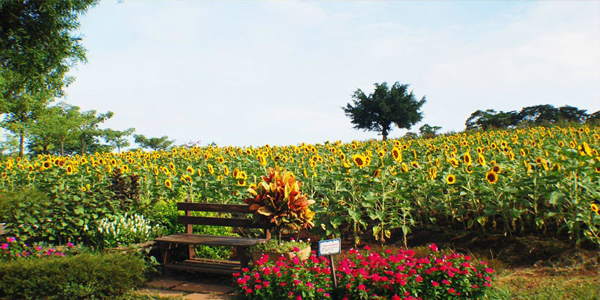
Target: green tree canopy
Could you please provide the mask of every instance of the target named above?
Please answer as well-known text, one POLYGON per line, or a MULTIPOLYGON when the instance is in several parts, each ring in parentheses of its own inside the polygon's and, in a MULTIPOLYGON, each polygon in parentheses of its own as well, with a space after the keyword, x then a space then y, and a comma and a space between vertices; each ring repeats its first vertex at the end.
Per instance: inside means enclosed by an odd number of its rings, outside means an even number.
POLYGON ((148 138, 143 135, 139 134, 141 135, 134 135, 135 143, 139 144, 142 148, 148 148, 155 151, 160 150, 167 150, 174 142, 173 140, 169 140, 167 136, 163 136, 159 138, 156 137, 148 138))
POLYGON ((28 127, 44 107, 54 98, 62 96, 64 86, 72 82, 72 78, 66 76, 68 69, 78 62, 85 61, 85 50, 81 44, 81 38, 72 34, 79 26, 78 17, 97 2, 94 0, 1 0, 0 5, 0 114, 5 114, 3 123, 4 127, 20 136, 20 156, 23 156, 23 149, 24 137, 28 127))
POLYGON ((540 125, 555 124, 561 122, 573 122, 582 123, 591 117, 585 111, 568 105, 557 108, 548 104, 540 105, 525 107, 518 112, 514 111, 506 112, 501 111, 497 112, 493 109, 489 109, 485 111, 479 110, 471 114, 465 123, 467 130, 472 129, 481 129, 486 130, 489 128, 509 128, 517 126, 533 125, 540 125))
POLYGON ((134 128, 130 128, 123 131, 116 130, 110 129, 105 129, 103 132, 103 137, 112 147, 116 147, 119 153, 121 152, 121 148, 126 147, 130 145, 130 141, 126 138, 131 135, 135 130, 134 128))
POLYGON ((343 109, 346 115, 350 118, 354 128, 372 131, 380 132, 383 140, 387 140, 388 133, 391 131, 393 123, 400 128, 410 129, 411 126, 422 120, 422 115, 421 108, 426 101, 425 96, 420 100, 416 98, 412 91, 408 92, 409 85, 396 82, 390 89, 385 81, 381 84, 375 83, 375 89, 373 93, 367 96, 362 90, 358 89, 353 93, 353 104, 349 103, 343 109))

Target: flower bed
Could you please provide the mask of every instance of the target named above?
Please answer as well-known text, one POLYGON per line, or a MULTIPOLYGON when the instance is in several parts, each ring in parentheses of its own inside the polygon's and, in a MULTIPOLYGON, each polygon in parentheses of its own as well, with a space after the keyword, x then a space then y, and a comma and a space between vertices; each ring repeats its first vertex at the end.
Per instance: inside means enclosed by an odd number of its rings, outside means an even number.
POLYGON ((244 269, 242 273, 234 274, 234 283, 237 293, 247 299, 281 299, 282 294, 291 299, 316 299, 320 298, 331 299, 474 299, 483 297, 491 286, 493 270, 485 262, 475 261, 468 256, 458 254, 440 255, 435 245, 430 245, 433 253, 425 257, 416 258, 413 250, 400 250, 395 253, 388 249, 382 253, 371 252, 369 246, 363 251, 350 249, 349 256, 338 262, 337 271, 338 288, 333 285, 328 261, 323 257, 318 257, 314 254, 304 262, 296 258, 291 260, 280 258, 277 262, 269 261, 268 256, 264 256, 257 262, 254 270, 244 269))

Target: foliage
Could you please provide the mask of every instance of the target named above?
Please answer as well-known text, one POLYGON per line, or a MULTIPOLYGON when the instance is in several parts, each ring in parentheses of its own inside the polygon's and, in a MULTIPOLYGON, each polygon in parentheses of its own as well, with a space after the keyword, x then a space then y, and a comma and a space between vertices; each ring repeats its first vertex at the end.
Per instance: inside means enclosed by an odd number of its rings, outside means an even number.
POLYGON ((52 98, 61 96, 63 87, 73 80, 65 75, 71 66, 80 61, 85 61, 85 51, 80 42, 80 38, 72 34, 79 26, 78 16, 95 4, 95 0, 54 1, 2 1, 0 8, 0 114, 6 113, 6 117, 2 126, 20 136, 20 156, 23 156, 24 135, 31 121, 35 120, 36 114, 48 104, 52 98))
POLYGON ((102 247, 109 248, 128 245, 145 242, 151 240, 159 234, 161 230, 154 225, 142 215, 125 213, 124 215, 118 215, 111 217, 106 217, 98 221, 95 227, 98 230, 94 236, 94 244, 102 247))
POLYGON ((79 242, 90 243, 94 234, 96 220, 117 212, 114 203, 102 195, 80 190, 79 188, 72 189, 64 182, 56 186, 51 186, 49 194, 30 188, 7 193, 2 197, 7 197, 9 205, 7 209, 8 213, 4 218, 8 231, 20 239, 29 242, 44 241, 56 243, 79 242))
POLYGON ((70 257, 63 257, 52 259, 31 259, 0 262, 0 298, 7 299, 112 299, 143 283, 147 267, 142 257, 136 254, 111 253, 113 254, 81 254, 70 257))
POLYGON ((248 190, 252 197, 244 200, 249 206, 251 211, 255 212, 259 219, 267 219, 269 224, 273 224, 273 229, 281 234, 282 231, 289 230, 296 232, 303 229, 311 229, 314 225, 313 219, 315 214, 309 207, 316 201, 307 199, 306 194, 302 194, 300 190, 301 183, 294 176, 292 172, 269 168, 268 176, 262 177, 262 181, 257 184, 255 188, 252 186, 248 190))
POLYGON ((431 138, 435 137, 435 136, 442 127, 438 126, 432 126, 428 124, 423 124, 419 129, 419 133, 422 137, 427 138, 431 138))
POLYGON ((130 144, 126 137, 130 136, 135 130, 134 128, 128 128, 127 130, 121 131, 110 129, 105 129, 102 135, 105 140, 112 146, 117 148, 117 149, 120 154, 122 148, 129 146, 130 144))
POLYGON ((270 252, 285 253, 294 251, 296 249, 303 249, 310 246, 310 238, 308 241, 304 242, 301 240, 296 241, 294 238, 289 241, 280 241, 273 239, 271 239, 264 242, 255 245, 251 247, 252 252, 253 251, 267 253, 265 252, 270 252))
POLYGON ((584 123, 588 118, 593 118, 593 115, 588 115, 585 110, 581 110, 575 107, 566 105, 557 109, 551 104, 523 107, 520 112, 513 111, 507 112, 497 111, 490 109, 484 111, 478 110, 472 114, 465 123, 467 130, 478 129, 486 130, 492 128, 510 128, 525 125, 543 125, 556 124, 560 122, 584 123))
POLYGON ((148 138, 143 135, 139 134, 140 135, 134 135, 135 141, 137 143, 143 148, 148 148, 155 151, 160 150, 167 150, 174 142, 173 140, 169 140, 167 136, 163 136, 159 138, 156 137, 148 138))
MULTIPOLYGON (((491 286, 493 269, 487 267, 487 263, 474 261, 468 256, 457 254, 446 255, 432 254, 423 258, 415 258, 412 250, 401 250, 394 254, 388 249, 384 253, 370 252, 367 246, 367 253, 362 253, 356 250, 351 250, 350 255, 339 262, 337 268, 338 289, 333 287, 328 260, 324 257, 318 257, 314 254, 305 262, 296 259, 288 260, 283 257, 276 262, 269 261, 266 255, 257 262, 254 270, 245 270, 241 273, 234 275, 234 283, 237 294, 246 299, 280 299, 284 297, 294 299, 317 299, 322 298, 351 299, 477 299, 485 296, 491 286)), ((431 248, 436 253, 438 248, 432 243, 431 248)))
POLYGON ((401 84, 397 81, 390 89, 385 82, 381 84, 376 83, 374 92, 367 96, 362 90, 358 89, 354 92, 353 99, 353 104, 348 104, 343 109, 346 115, 350 118, 354 128, 367 130, 381 132, 384 141, 387 140, 387 136, 393 125, 394 124, 400 128, 410 129, 411 126, 421 121, 422 117, 420 110, 426 101, 424 96, 421 100, 417 100, 412 91, 408 92, 409 84, 401 84))

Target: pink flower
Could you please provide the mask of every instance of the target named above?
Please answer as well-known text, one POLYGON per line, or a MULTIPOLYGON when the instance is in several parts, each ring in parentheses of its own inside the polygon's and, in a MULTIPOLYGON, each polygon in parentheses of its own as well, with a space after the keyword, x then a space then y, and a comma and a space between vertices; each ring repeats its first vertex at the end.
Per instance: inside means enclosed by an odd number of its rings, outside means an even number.
POLYGON ((366 288, 367 287, 363 284, 361 284, 357 286, 358 290, 365 290, 366 288))
POLYGON ((252 293, 253 292, 251 288, 250 290, 249 288, 245 290, 245 294, 247 295, 252 293))
POLYGON ((432 280, 431 283, 433 287, 439 286, 439 283, 435 281, 432 280))
POLYGON ((16 242, 16 238, 14 237, 8 237, 7 240, 9 243, 13 243, 16 242))
POLYGON ((294 246, 292 250, 295 252, 299 252, 300 250, 298 247, 294 246))
POLYGON ((4 250, 7 250, 9 245, 7 244, 9 243, 2 243, 1 247, 0 248, 4 250))
POLYGON ((73 245, 70 241, 69 244, 68 242, 66 246, 70 248, 70 247, 74 247, 74 243, 73 245))
POLYGON ((438 251, 438 248, 436 244, 434 243, 430 245, 429 244, 429 249, 430 247, 431 251, 436 252, 438 251))
POLYGON ((367 245, 363 248, 368 251, 372 249, 371 248, 369 245, 367 245))

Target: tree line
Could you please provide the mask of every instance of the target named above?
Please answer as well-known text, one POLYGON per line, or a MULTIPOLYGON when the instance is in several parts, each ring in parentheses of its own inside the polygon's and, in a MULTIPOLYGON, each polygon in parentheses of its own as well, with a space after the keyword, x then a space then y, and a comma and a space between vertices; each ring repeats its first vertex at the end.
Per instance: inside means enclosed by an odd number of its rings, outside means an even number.
POLYGON ((485 130, 495 128, 511 128, 527 126, 541 126, 562 123, 595 123, 600 122, 600 111, 591 114, 587 114, 586 110, 567 105, 557 108, 549 104, 530 106, 522 108, 519 112, 515 111, 504 112, 491 109, 485 110, 478 110, 471 114, 469 118, 465 121, 466 130, 475 130, 480 129, 485 130))
MULTIPOLYGON (((57 99, 64 96, 64 88, 73 82, 74 78, 67 76, 69 69, 78 63, 86 62, 85 49, 81 43, 82 38, 74 32, 80 27, 79 17, 89 9, 97 4, 97 0, 50 0, 44 1, 22 0, 0 0, 0 126, 11 134, 2 133, 5 142, 0 135, 0 157, 7 148, 10 152, 18 152, 22 158, 26 149, 33 154, 56 154, 60 155, 92 153, 98 151, 108 151, 119 150, 130 145, 129 138, 136 129, 132 128, 124 130, 100 129, 99 125, 112 117, 113 112, 99 113, 95 110, 83 111, 78 107, 64 103, 50 105, 57 99)), ((149 138, 142 135, 134 135, 135 141, 140 147, 155 150, 166 149, 175 143, 166 136, 149 138)))

